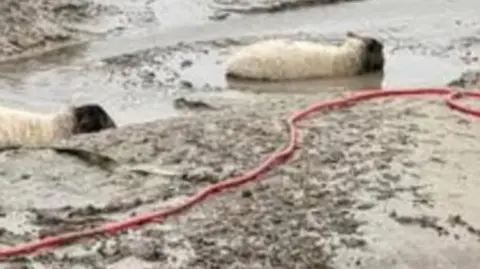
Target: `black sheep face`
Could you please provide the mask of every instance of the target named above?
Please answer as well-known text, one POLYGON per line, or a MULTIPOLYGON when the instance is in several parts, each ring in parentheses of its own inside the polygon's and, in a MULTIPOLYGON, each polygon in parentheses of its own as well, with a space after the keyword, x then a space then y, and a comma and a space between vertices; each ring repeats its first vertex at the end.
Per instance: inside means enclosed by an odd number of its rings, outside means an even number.
POLYGON ((73 134, 98 132, 105 129, 113 128, 117 127, 114 121, 110 116, 100 105, 96 104, 87 104, 81 106, 75 107, 73 110, 76 121, 75 127, 73 131, 73 134))
POLYGON ((365 56, 364 70, 367 72, 372 72, 379 71, 383 70, 384 66, 383 45, 381 42, 374 38, 365 38, 366 49, 365 56))
POLYGON ((353 32, 347 32, 347 37, 360 39, 365 45, 364 50, 362 57, 362 66, 361 73, 368 73, 382 71, 384 67, 385 63, 384 55, 383 51, 384 45, 377 39, 372 37, 364 36, 359 35, 353 32))

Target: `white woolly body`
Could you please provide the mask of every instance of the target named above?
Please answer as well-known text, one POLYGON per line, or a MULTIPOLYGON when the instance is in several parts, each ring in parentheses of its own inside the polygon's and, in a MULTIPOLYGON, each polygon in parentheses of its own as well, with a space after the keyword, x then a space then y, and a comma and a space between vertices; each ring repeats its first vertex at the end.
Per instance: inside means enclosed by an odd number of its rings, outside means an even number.
POLYGON ((30 112, 2 106, 0 106, 0 148, 14 146, 39 146, 48 144, 57 139, 64 138, 71 136, 75 123, 73 112, 74 111, 70 108, 62 110, 56 113, 46 114, 30 112))
POLYGON ((229 59, 227 61, 227 74, 242 78, 277 80, 300 79, 312 78, 331 77, 349 76, 357 74, 360 70, 362 65, 361 58, 365 45, 361 40, 354 38, 347 38, 344 44, 339 46, 303 41, 291 41, 283 39, 276 39, 258 42, 242 48, 229 59))

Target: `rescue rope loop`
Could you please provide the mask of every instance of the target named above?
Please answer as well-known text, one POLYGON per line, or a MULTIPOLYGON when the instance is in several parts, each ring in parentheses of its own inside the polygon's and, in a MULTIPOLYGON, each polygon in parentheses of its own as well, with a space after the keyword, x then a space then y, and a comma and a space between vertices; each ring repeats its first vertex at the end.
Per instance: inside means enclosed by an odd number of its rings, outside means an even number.
POLYGON ((480 91, 466 91, 458 92, 451 88, 440 87, 436 88, 414 88, 392 89, 378 89, 362 91, 354 93, 346 97, 337 99, 320 101, 295 112, 289 117, 287 121, 290 133, 288 142, 284 147, 268 156, 265 160, 256 167, 247 171, 241 175, 232 177, 201 189, 180 203, 172 206, 162 211, 144 213, 122 220, 112 222, 96 228, 62 234, 54 236, 50 236, 37 241, 33 241, 17 245, 0 248, 0 260, 14 256, 30 254, 36 251, 68 243, 80 239, 90 237, 100 234, 108 234, 134 227, 146 223, 156 221, 161 221, 172 215, 180 213, 204 200, 208 197, 224 190, 234 188, 249 182, 260 179, 261 175, 288 160, 294 153, 297 146, 298 134, 298 129, 295 123, 303 119, 313 113, 321 110, 327 108, 331 109, 355 104, 361 101, 369 100, 378 98, 398 96, 437 95, 444 96, 444 100, 448 107, 472 116, 480 117, 480 109, 475 109, 463 104, 458 100, 464 97, 469 97, 480 98, 480 91))
POLYGON ((480 100, 480 91, 466 91, 462 92, 458 91, 451 94, 450 94, 446 100, 447 105, 451 108, 467 114, 474 115, 472 116, 480 117, 480 111, 479 109, 475 109, 471 107, 460 102, 459 99, 460 99, 464 97, 470 97, 479 98, 480 100))

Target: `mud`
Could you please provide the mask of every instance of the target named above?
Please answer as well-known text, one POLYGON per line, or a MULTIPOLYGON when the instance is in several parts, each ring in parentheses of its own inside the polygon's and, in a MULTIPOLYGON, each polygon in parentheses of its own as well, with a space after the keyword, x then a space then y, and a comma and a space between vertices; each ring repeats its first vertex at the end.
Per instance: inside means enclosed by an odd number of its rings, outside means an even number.
POLYGON ((80 44, 88 40, 92 37, 88 32, 82 31, 79 27, 81 23, 98 16, 100 6, 92 6, 88 0, 72 0, 52 1, 48 0, 34 1, 27 0, 19 1, 7 1, 1 2, 0 7, 1 13, 0 17, 2 36, 0 40, 0 62, 5 62, 27 58, 48 52, 80 44))
MULTIPOLYGON (((221 266, 254 267, 344 268, 350 265, 359 268, 382 268, 393 259, 398 266, 435 268, 441 252, 446 262, 460 268, 473 267, 479 246, 477 229, 479 218, 474 194, 480 185, 476 181, 480 172, 473 161, 459 163, 458 154, 473 156, 471 150, 478 139, 478 131, 474 119, 449 111, 438 98, 409 100, 400 99, 367 103, 349 108, 322 113, 300 124, 302 128, 301 144, 294 159, 287 164, 268 173, 264 180, 231 191, 227 191, 179 216, 158 224, 152 224, 108 238, 83 241, 71 246, 31 257, 21 262, 32 266, 55 266, 59 268, 122 268, 132 264, 149 268, 215 268, 221 266), (469 259, 452 250, 462 246, 469 259), (413 243, 418 244, 415 257, 410 251, 413 243), (400 255, 384 251, 402 251, 400 255)), ((77 229, 164 206, 207 184, 215 182, 253 166, 285 141, 287 132, 281 116, 292 107, 304 105, 311 99, 295 95, 287 103, 283 97, 260 98, 249 105, 234 105, 223 110, 221 119, 216 111, 196 112, 197 116, 171 119, 130 126, 94 135, 76 137, 60 144, 105 154, 120 164, 112 173, 46 150, 33 151, 19 150, 2 153, 3 173, 2 200, 7 228, 4 241, 11 243, 59 232, 77 229), (153 167, 173 172, 168 176, 151 173, 132 173, 131 168, 136 166, 153 167), (269 113, 262 112, 268 106, 269 113)))
POLYGON ((480 70, 472 70, 462 73, 460 77, 451 81, 448 85, 454 87, 469 89, 478 89, 480 86, 480 70))
MULTIPOLYGON (((242 0, 244 1, 234 1, 234 4, 227 7, 222 8, 219 10, 238 13, 247 14, 266 13, 270 13, 288 10, 300 8, 304 8, 313 6, 317 5, 339 3, 358 1, 360 0, 299 0, 282 0, 278 1, 266 0, 248 1, 242 0)), ((229 1, 216 1, 221 5, 220 3, 229 1)))
MULTIPOLYGON (((82 44, 42 57, 2 65, 2 102, 17 102, 46 109, 67 102, 96 101, 107 107, 121 128, 96 134, 76 136, 45 149, 11 149, 0 153, 0 245, 10 245, 51 235, 90 227, 166 206, 202 187, 251 168, 284 143, 287 138, 285 115, 316 100, 337 97, 349 92, 367 88, 450 85, 461 88, 480 88, 478 71, 478 16, 473 16, 477 2, 465 0, 450 3, 439 0, 424 6, 415 1, 368 1, 316 7, 304 6, 315 2, 214 1, 209 5, 196 1, 65 2, 63 8, 35 9, 39 16, 27 16, 24 27, 36 28, 41 16, 82 44), (282 84, 258 84, 224 80, 223 61, 237 47, 261 38, 276 36, 338 42, 346 29, 364 31, 379 36, 386 44, 388 58, 385 72, 353 79, 317 80, 282 84), (371 22, 352 16, 369 14, 371 22)), ((480 218, 477 194, 480 190, 478 159, 479 128, 476 119, 447 109, 441 98, 425 97, 380 100, 316 114, 301 123, 300 145, 293 159, 263 176, 262 180, 220 194, 178 216, 106 237, 100 236, 26 257, 13 258, 0 264, 0 268, 367 268, 474 268, 479 261, 480 239, 480 218)), ((466 100, 471 106, 480 106, 478 101, 466 100)))
MULTIPOLYGON (((60 11, 73 4, 63 1, 34 1, 2 1, 0 8, 2 12, 0 19, 2 27, 1 31, 4 33, 0 42, 2 49, 1 55, 2 59, 13 55, 17 55, 41 47, 58 45, 70 40, 72 36, 70 32, 60 27, 56 23, 52 21, 60 11)), ((78 2, 77 8, 83 9, 83 3, 78 2)))

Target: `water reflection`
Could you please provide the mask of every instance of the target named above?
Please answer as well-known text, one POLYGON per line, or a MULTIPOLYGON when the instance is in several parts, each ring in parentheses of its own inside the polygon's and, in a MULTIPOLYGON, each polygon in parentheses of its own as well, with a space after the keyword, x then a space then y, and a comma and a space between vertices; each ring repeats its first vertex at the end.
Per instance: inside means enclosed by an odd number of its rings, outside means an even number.
POLYGON ((384 76, 383 72, 374 73, 358 76, 336 78, 316 79, 274 82, 270 82, 247 80, 235 78, 228 78, 227 83, 230 88, 240 91, 244 91, 258 93, 312 93, 336 91, 343 90, 347 91, 367 89, 381 89, 384 76))

